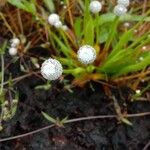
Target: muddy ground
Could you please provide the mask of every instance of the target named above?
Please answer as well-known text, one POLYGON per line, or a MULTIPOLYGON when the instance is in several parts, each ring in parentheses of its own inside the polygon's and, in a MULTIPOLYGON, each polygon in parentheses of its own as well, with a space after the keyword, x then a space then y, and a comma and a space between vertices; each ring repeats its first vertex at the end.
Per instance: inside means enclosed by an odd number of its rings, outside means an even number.
MULTIPOLYGON (((0 137, 3 138, 17 135, 29 132, 40 128, 50 124, 41 114, 41 110, 49 114, 54 117, 65 118, 67 115, 69 119, 74 118, 91 116, 96 115, 109 115, 116 114, 113 104, 113 102, 109 97, 105 95, 101 84, 92 82, 87 84, 84 88, 73 88, 71 92, 63 88, 64 86, 57 81, 53 83, 51 88, 47 91, 43 90, 34 90, 35 86, 39 85, 44 83, 44 81, 36 76, 34 75, 29 77, 22 80, 15 85, 15 89, 19 92, 19 101, 18 108, 16 114, 12 119, 8 121, 3 123, 5 129, 0 133, 0 137)), ((133 126, 125 125, 127 124, 120 123, 115 119, 101 119, 85 121, 68 124, 63 128, 55 127, 52 128, 33 135, 13 140, 0 143, 0 150, 70 150, 142 150, 143 148, 148 142, 150 138, 150 116, 145 116, 143 117, 132 118, 128 119, 133 123, 133 126)), ((123 87, 121 88, 113 88, 111 89, 122 109, 122 111, 126 111, 130 114, 135 113, 147 112, 150 111, 150 102, 142 102, 138 101, 134 102, 130 102, 132 91, 127 88, 123 87)), ((11 72, 14 77, 22 75, 20 73, 19 63, 16 62, 8 67, 6 73, 7 78, 7 73, 11 72)))

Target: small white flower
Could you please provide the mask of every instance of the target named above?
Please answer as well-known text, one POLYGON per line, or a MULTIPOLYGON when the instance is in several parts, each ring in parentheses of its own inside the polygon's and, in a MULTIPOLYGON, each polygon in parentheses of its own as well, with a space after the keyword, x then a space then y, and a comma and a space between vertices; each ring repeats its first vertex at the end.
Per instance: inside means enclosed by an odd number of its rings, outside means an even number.
POLYGON ((126 14, 127 10, 127 8, 123 5, 118 4, 118 5, 115 6, 114 10, 114 14, 118 16, 121 16, 126 14))
POLYGON ((140 94, 141 92, 141 90, 136 90, 136 94, 140 94))
POLYGON ((79 61, 83 64, 90 64, 94 62, 96 58, 96 52, 94 48, 88 45, 83 45, 85 46, 80 47, 77 53, 77 57, 79 61))
POLYGON ((99 1, 95 0, 93 2, 92 0, 89 6, 90 11, 95 14, 100 12, 102 8, 102 5, 99 1))
POLYGON ((49 24, 54 26, 55 23, 61 20, 60 19, 60 18, 58 14, 52 13, 54 14, 50 14, 48 18, 48 20, 49 24))
POLYGON ((118 0, 117 3, 125 6, 125 7, 129 6, 130 2, 129 0, 118 0))
POLYGON ((60 21, 58 21, 54 23, 54 27, 57 28, 61 28, 62 26, 62 22, 60 21))
POLYGON ((55 80, 57 79, 62 75, 63 69, 61 64, 58 60, 50 58, 50 59, 47 60, 43 62, 42 66, 41 67, 41 73, 44 78, 48 80, 55 80))
POLYGON ((17 48, 13 47, 10 47, 8 52, 9 52, 10 55, 13 56, 17 55, 17 48))
POLYGON ((20 40, 18 38, 14 38, 10 40, 11 46, 11 47, 15 47, 14 48, 18 46, 20 44, 20 40))

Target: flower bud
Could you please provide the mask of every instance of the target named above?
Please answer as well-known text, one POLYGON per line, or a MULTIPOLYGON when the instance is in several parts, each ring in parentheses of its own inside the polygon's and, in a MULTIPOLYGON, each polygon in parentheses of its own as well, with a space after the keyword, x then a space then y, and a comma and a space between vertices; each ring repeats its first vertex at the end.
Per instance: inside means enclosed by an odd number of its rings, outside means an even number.
POLYGON ((62 75, 63 69, 61 64, 58 60, 50 58, 50 59, 47 60, 43 62, 42 66, 41 67, 41 73, 44 78, 48 80, 55 80, 57 79, 62 75))
POLYGON ((10 55, 13 56, 17 55, 17 48, 13 47, 10 47, 8 52, 9 52, 10 55))
POLYGON ((68 26, 67 25, 63 25, 62 28, 62 30, 67 31, 68 30, 68 26))
POLYGON ((57 29, 62 27, 62 22, 60 21, 58 21, 54 23, 54 27, 57 28, 57 29))
POLYGON ((14 38, 10 40, 11 46, 11 47, 15 47, 14 48, 18 46, 20 44, 20 40, 18 38, 14 38))
POLYGON ((96 52, 94 48, 88 45, 83 45, 85 46, 80 47, 77 53, 77 57, 79 61, 83 64, 90 64, 94 62, 96 58, 96 52))

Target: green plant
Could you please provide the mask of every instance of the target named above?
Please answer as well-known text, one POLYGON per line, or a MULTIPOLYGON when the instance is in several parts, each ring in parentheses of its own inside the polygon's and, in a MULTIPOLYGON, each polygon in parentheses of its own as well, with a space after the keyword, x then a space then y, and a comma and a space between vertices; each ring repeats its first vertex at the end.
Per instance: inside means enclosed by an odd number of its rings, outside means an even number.
MULTIPOLYGON (((11 100, 11 103, 8 103, 8 99, 7 101, 5 97, 7 91, 11 89, 11 88, 7 90, 4 87, 4 54, 6 50, 7 46, 7 41, 4 41, 2 45, 0 45, 0 49, 1 61, 1 74, 0 76, 1 80, 0 95, 0 105, 1 109, 0 116, 0 132, 3 128, 2 121, 5 121, 12 118, 14 115, 16 111, 18 102, 18 96, 19 95, 15 94, 15 98, 11 100)), ((11 82, 10 80, 12 79, 10 79, 9 82, 11 82)), ((11 85, 10 83, 9 85, 11 85)))
MULTIPOLYGON (((76 17, 73 18, 69 7, 71 7, 69 1, 65 1, 65 3, 68 7, 69 18, 70 22, 70 29, 66 31, 62 29, 54 29, 53 27, 49 26, 47 20, 48 12, 38 5, 36 1, 31 1, 31 3, 25 0, 15 3, 18 1, 13 1, 9 0, 9 2, 17 7, 22 9, 34 15, 38 19, 38 23, 45 27, 49 35, 49 40, 53 49, 55 49, 57 55, 53 56, 57 59, 63 64, 64 68, 64 75, 72 74, 79 82, 82 81, 96 80, 100 79, 105 80, 114 80, 121 76, 125 76, 130 73, 134 73, 141 70, 145 69, 150 63, 150 55, 149 50, 145 51, 142 50, 142 47, 146 45, 150 42, 150 32, 145 32, 141 35, 137 35, 134 31, 139 30, 140 26, 146 22, 150 21, 149 15, 149 11, 142 16, 135 15, 129 14, 122 16, 118 17, 113 14, 109 12, 97 14, 94 15, 90 13, 89 6, 90 2, 89 0, 85 0, 85 2, 79 1, 77 5, 81 6, 82 13, 76 17), (90 45, 96 49, 97 57, 96 61, 93 64, 87 65, 80 64, 77 59, 77 51, 79 47, 86 44, 90 45), (129 28, 124 27, 124 29, 120 32, 120 25, 126 21, 133 22, 133 25, 129 28), (37 6, 41 10, 41 14, 35 10, 37 6)), ((47 6, 51 12, 55 10, 55 6, 53 1, 49 1, 49 3, 45 0, 44 2, 47 6)), ((62 14, 62 18, 64 18, 65 14, 62 14)))

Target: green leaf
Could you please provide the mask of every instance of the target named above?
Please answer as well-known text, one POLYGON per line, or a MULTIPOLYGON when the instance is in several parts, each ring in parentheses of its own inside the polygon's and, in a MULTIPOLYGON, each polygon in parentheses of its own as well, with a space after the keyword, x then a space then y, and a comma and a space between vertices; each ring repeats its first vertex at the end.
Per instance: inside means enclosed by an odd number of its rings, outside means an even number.
POLYGON ((80 17, 76 19, 74 24, 74 28, 75 34, 78 40, 79 39, 80 41, 80 37, 81 38, 83 33, 82 30, 82 18, 80 17))
POLYGON ((43 0, 45 4, 45 5, 48 9, 50 12, 54 12, 55 11, 55 7, 54 2, 53 0, 43 0))
POLYGON ((133 124, 126 118, 121 118, 121 121, 126 124, 132 126, 133 124))
POLYGON ((57 123, 57 120, 53 118, 44 112, 42 112, 42 115, 49 121, 55 124, 57 123))
POLYGON ((85 39, 84 43, 87 44, 91 45, 92 46, 94 42, 94 22, 92 18, 90 17, 88 20, 88 21, 85 27, 84 34, 84 41, 85 39))
POLYGON ((17 7, 18 8, 28 12, 34 15, 36 14, 35 0, 28 0, 30 1, 24 0, 8 0, 9 3, 17 7))
POLYGON ((102 28, 101 29, 99 35, 99 42, 102 43, 106 42, 107 38, 108 40, 109 34, 109 28, 108 27, 104 27, 102 28))

